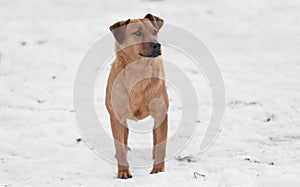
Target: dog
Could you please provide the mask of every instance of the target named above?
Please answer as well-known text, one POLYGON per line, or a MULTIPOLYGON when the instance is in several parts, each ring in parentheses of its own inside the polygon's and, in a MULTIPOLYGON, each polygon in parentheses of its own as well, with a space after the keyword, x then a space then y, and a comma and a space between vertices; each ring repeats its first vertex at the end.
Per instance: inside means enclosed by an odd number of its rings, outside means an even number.
POLYGON ((165 171, 165 166, 166 144, 168 128, 168 115, 167 111, 169 106, 169 101, 165 83, 165 75, 162 62, 161 53, 161 45, 158 41, 158 33, 163 25, 164 21, 160 18, 151 14, 147 14, 144 18, 134 19, 129 19, 117 22, 109 27, 115 39, 115 50, 116 58, 112 65, 108 80, 106 91, 106 99, 105 104, 110 116, 110 120, 118 165, 118 178, 126 179, 132 177, 127 160, 128 147, 127 142, 129 129, 126 123, 126 119, 137 120, 142 120, 148 116, 152 116, 154 120, 153 137, 153 155, 154 163, 150 174, 152 174, 165 171))

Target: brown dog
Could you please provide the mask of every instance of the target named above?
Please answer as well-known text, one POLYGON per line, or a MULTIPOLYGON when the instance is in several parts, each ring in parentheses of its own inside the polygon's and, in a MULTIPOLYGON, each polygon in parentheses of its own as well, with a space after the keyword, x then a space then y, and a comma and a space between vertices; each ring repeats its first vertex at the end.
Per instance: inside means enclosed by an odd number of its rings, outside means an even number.
POLYGON ((153 139, 154 146, 153 151, 154 164, 151 173, 164 172, 164 162, 166 151, 166 144, 168 125, 168 119, 167 110, 169 105, 164 76, 164 72, 161 57, 161 46, 158 42, 158 32, 163 24, 163 20, 148 13, 143 19, 130 19, 113 24, 110 28, 116 40, 115 46, 116 54, 116 58, 112 66, 106 91, 106 107, 110 115, 111 126, 115 144, 116 156, 118 163, 118 178, 122 178, 126 179, 132 177, 127 160, 127 154, 128 148, 127 144, 128 134, 128 128, 126 124, 126 119, 140 120, 145 118, 150 115, 154 118, 153 139))

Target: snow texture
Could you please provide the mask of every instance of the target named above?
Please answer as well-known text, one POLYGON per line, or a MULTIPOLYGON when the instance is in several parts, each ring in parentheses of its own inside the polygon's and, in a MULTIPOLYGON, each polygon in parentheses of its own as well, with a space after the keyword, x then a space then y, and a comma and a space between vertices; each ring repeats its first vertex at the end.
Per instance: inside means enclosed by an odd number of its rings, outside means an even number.
MULTIPOLYGON (((6 1, 0 0, 0 183, 0 187, 38 186, 175 186, 240 187, 258 186, 267 187, 300 186, 300 86, 299 82, 300 78, 300 2, 296 0, 259 0, 246 0, 242 1, 230 0, 219 1, 197 0, 134 0, 130 1, 120 0, 12 0, 6 1), (200 111, 199 131, 184 151, 166 163, 166 173, 149 175, 151 168, 132 168, 133 178, 128 180, 116 179, 116 167, 97 156, 81 139, 76 123, 72 99, 74 78, 80 61, 92 43, 109 32, 109 26, 119 20, 143 16, 149 12, 162 17, 166 22, 184 28, 198 37, 206 44, 216 58, 224 78, 226 90, 226 116, 221 130, 213 146, 206 153, 196 154, 202 136, 209 122, 212 103, 209 88, 202 73, 184 65, 185 70, 196 84, 200 99, 199 105, 200 111)), ((106 80, 100 80, 96 86, 100 93, 95 99, 96 105, 103 105, 103 96, 106 80)), ((170 107, 170 120, 176 122, 176 113, 180 108, 170 107)), ((150 137, 145 141, 137 136, 130 139, 132 143, 147 144, 150 137)), ((103 106, 98 111, 100 115, 108 116, 103 106)), ((170 50, 169 54, 176 59, 176 53, 170 50)), ((176 106, 176 100, 170 100, 171 106, 176 106)), ((170 125, 171 134, 177 128, 170 125)))

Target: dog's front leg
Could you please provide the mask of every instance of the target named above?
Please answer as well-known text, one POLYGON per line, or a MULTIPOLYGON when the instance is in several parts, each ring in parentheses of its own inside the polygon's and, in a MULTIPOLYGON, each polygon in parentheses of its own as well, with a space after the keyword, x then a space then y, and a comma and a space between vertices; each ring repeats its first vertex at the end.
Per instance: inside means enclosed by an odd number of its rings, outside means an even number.
POLYGON ((166 146, 168 127, 168 114, 165 114, 164 119, 162 120, 158 119, 154 119, 155 123, 153 131, 154 145, 153 151, 154 161, 153 168, 151 172, 150 173, 152 174, 160 172, 164 172, 164 161, 166 153, 166 146))
POLYGON ((111 126, 114 139, 115 148, 116 152, 116 156, 118 163, 118 178, 126 179, 128 178, 132 178, 131 172, 130 172, 128 163, 127 159, 128 145, 127 147, 128 133, 128 128, 126 124, 126 120, 125 120, 122 122, 119 121, 115 116, 111 116, 110 118, 111 122, 111 126))

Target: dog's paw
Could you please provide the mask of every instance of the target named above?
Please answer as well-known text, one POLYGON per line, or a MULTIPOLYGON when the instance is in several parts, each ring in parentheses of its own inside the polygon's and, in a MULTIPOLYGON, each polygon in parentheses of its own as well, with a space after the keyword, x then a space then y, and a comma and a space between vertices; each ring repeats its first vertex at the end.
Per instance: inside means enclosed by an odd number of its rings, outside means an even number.
POLYGON ((162 168, 158 168, 154 167, 150 173, 151 174, 155 174, 160 172, 164 172, 165 171, 164 167, 162 168))
POLYGON ((118 178, 125 179, 132 178, 132 177, 131 173, 129 169, 120 169, 122 170, 118 170, 118 178))

